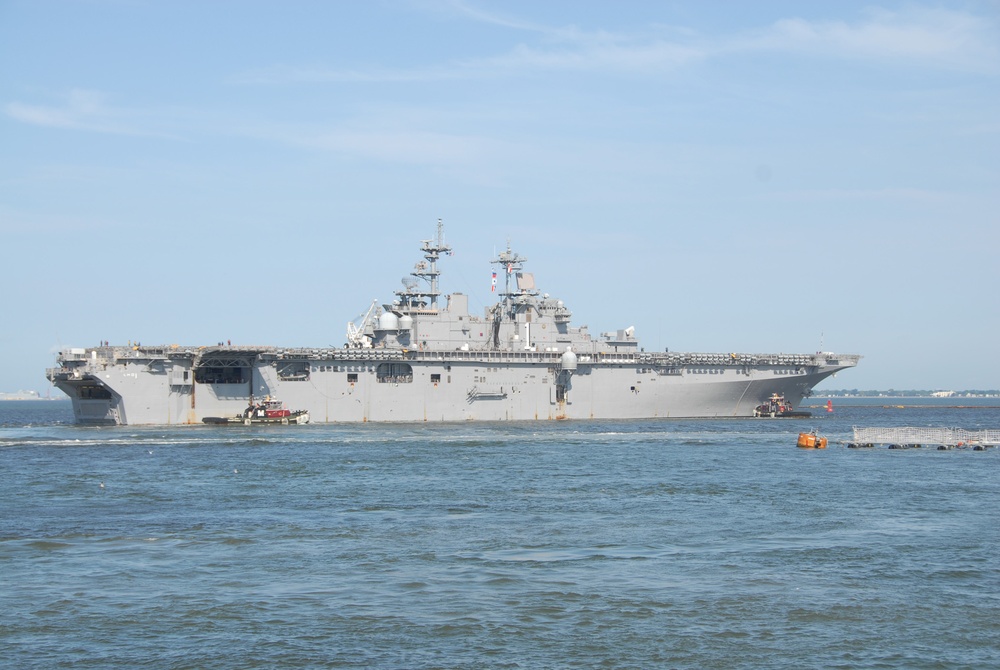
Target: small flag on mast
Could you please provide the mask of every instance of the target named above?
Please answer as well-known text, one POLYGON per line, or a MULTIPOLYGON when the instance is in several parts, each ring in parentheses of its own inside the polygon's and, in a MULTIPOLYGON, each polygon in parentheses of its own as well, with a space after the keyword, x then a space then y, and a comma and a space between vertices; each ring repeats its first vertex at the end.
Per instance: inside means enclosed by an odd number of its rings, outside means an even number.
POLYGON ((492 281, 491 292, 495 292, 496 288, 497 278, 497 273, 493 271, 492 276, 492 281))

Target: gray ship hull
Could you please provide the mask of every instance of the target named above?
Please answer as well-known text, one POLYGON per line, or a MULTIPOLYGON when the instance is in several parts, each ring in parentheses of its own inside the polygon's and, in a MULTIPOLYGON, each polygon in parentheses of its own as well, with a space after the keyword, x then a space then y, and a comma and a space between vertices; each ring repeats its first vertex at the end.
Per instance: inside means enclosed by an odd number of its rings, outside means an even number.
POLYGON ((570 310, 561 301, 537 290, 533 274, 522 271, 527 259, 508 249, 491 262, 496 268, 491 280, 499 301, 479 315, 469 313, 467 296, 458 292, 446 296, 438 290, 440 256, 450 254, 439 222, 437 239, 422 242, 424 261, 419 262, 393 301, 379 307, 375 301, 360 321, 348 323, 345 347, 322 349, 239 346, 182 347, 104 346, 63 350, 57 357, 57 367, 47 370, 47 377, 71 398, 77 422, 138 425, 201 424, 206 418, 238 416, 254 399, 276 398, 290 410, 308 412, 311 422, 427 422, 752 417, 756 407, 776 393, 795 406, 824 378, 857 364, 860 356, 831 354, 646 353, 630 327, 592 337, 587 326, 572 326, 570 310))
POLYGON ((312 422, 389 422, 752 417, 756 406, 776 392, 797 406, 822 379, 857 363, 857 356, 812 355, 608 354, 578 364, 572 372, 565 371, 559 354, 482 355, 469 352, 412 352, 396 355, 335 349, 295 353, 274 348, 203 349, 198 356, 180 349, 99 347, 79 351, 77 360, 66 357, 63 367, 49 370, 50 379, 72 399, 76 420, 82 423, 131 424, 201 424, 206 417, 238 415, 246 406, 248 397, 279 396, 289 408, 308 411, 312 422), (194 370, 205 355, 223 356, 241 370, 242 378, 222 382, 198 383, 194 370), (299 373, 294 379, 280 379, 274 361, 292 358, 299 373), (404 362, 408 367, 406 376, 385 374, 404 362))

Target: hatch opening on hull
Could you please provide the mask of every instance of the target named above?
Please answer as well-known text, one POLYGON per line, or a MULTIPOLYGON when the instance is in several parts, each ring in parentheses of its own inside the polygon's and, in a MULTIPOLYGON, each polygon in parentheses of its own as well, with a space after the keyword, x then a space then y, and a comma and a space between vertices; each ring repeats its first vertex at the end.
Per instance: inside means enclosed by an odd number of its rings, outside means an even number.
POLYGON ((78 387, 78 396, 80 399, 93 400, 108 400, 112 399, 112 393, 105 387, 97 385, 82 385, 78 387))
POLYGON ((198 384, 246 384, 248 380, 248 376, 246 373, 246 368, 238 367, 205 366, 195 369, 195 379, 198 384))
POLYGON ((295 361, 291 362, 285 362, 278 365, 277 372, 278 378, 282 381, 308 381, 310 378, 310 364, 306 361, 295 361))
POLYGON ((412 366, 407 363, 386 362, 378 365, 376 373, 378 383, 413 383, 413 373, 412 366))

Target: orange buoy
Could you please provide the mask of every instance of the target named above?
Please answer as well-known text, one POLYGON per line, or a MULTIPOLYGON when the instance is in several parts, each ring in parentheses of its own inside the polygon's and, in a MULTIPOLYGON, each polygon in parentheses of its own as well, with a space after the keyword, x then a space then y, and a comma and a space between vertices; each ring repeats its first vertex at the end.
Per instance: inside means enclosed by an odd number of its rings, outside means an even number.
POLYGON ((814 432, 808 433, 799 433, 797 445, 799 448, 814 449, 826 449, 828 441, 827 438, 819 436, 814 432))

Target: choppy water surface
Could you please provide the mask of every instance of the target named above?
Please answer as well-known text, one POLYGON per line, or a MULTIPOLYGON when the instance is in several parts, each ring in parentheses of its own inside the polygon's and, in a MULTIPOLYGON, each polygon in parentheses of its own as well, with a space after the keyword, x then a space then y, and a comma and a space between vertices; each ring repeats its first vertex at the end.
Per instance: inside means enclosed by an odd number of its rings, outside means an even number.
POLYGON ((834 442, 849 439, 850 426, 917 425, 1000 429, 1000 409, 844 407, 806 421, 784 420, 253 427, 87 428, 71 426, 65 403, 0 403, 0 643, 13 667, 364 667, 381 668, 566 667, 977 668, 1000 665, 999 450, 853 450, 836 443, 823 452, 796 449, 796 433, 816 426, 834 442))

